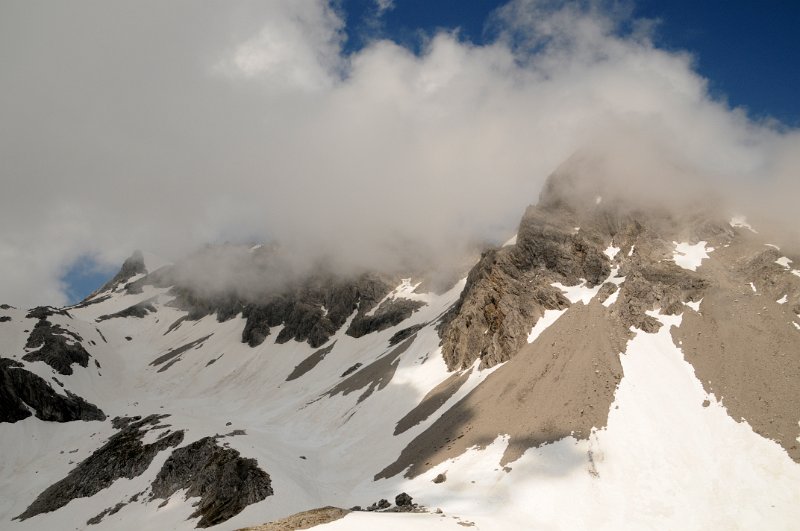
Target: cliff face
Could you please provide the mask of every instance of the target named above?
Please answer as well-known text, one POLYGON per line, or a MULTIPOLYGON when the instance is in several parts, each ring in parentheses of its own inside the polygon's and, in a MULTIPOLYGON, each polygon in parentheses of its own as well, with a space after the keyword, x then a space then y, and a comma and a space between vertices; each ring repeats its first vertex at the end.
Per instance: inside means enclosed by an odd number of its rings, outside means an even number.
POLYGON ((444 319, 440 329, 444 357, 450 369, 464 369, 480 358, 480 368, 487 368, 509 360, 525 345, 528 332, 546 310, 562 310, 571 304, 553 284, 591 288, 602 286, 601 291, 606 297, 618 289, 615 278, 626 277, 616 313, 623 325, 655 330, 658 324, 645 311, 661 309, 669 315, 681 310, 681 303, 700 300, 709 281, 694 272, 677 266, 672 260, 675 241, 722 241, 733 236, 733 230, 724 220, 708 217, 681 217, 670 211, 643 211, 634 209, 620 200, 607 200, 599 195, 587 195, 586 186, 580 187, 571 174, 556 173, 547 181, 537 205, 527 208, 519 225, 515 243, 485 252, 468 277, 466 286, 457 304, 444 319))

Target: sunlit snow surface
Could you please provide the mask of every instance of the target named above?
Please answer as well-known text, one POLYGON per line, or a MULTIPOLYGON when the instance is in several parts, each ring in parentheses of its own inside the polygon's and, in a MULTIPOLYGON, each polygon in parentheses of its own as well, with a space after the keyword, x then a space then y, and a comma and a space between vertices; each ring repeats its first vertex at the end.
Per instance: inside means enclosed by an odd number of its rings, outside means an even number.
POLYGON ((556 321, 559 317, 565 313, 566 309, 562 310, 545 310, 543 315, 538 319, 528 335, 527 342, 532 343, 538 338, 540 334, 556 321))
POLYGON ((604 250, 604 254, 610 259, 613 260, 620 250, 620 248, 619 247, 609 246, 608 248, 604 250))
POLYGON ((684 303, 689 307, 696 312, 700 312, 700 305, 702 301, 702 298, 700 301, 694 302, 688 302, 684 303))
POLYGON ((794 262, 786 256, 776 259, 775 263, 781 266, 792 274, 796 276, 800 277, 800 270, 796 269, 792 269, 790 265, 794 262))
MULTIPOLYGON (((621 359, 624 374, 606 426, 587 441, 564 440, 528 451, 506 471, 498 464, 509 440, 502 434, 484 450, 473 449, 411 480, 399 476, 374 483, 372 476, 394 460, 409 442, 499 368, 479 371, 477 361, 463 386, 430 418, 394 437, 395 424, 434 387, 449 377, 433 326, 425 327, 402 355, 392 381, 359 404, 361 392, 323 396, 355 362, 366 365, 389 352, 388 338, 400 328, 432 321, 458 299, 464 280, 444 295, 429 295, 428 304, 399 326, 357 339, 345 335, 346 325, 332 339, 337 345, 317 366, 296 380, 285 381, 296 365, 317 350, 303 343, 274 344, 279 328, 257 349, 240 342, 244 321, 241 316, 219 324, 213 316, 185 322, 165 336, 166 328, 185 313, 163 304, 172 298, 165 290, 148 287, 139 295, 116 294, 103 303, 71 311, 76 319, 53 315, 52 321, 72 329, 97 344, 85 347, 103 368, 90 367, 59 378, 91 402, 101 405, 108 416, 170 413, 169 425, 187 431, 184 445, 208 435, 244 429, 248 434, 222 439, 270 473, 276 493, 214 529, 232 529, 261 523, 323 505, 363 505, 407 491, 421 504, 443 510, 444 515, 355 514, 319 529, 460 529, 472 522, 475 529, 793 529, 800 520, 800 469, 777 444, 755 435, 745 422, 736 423, 713 398, 706 395, 668 332, 681 318, 654 315, 666 324, 656 335, 636 331, 621 359), (164 352, 212 333, 212 337, 162 374, 148 364, 164 352), (92 322, 99 315, 113 313, 155 296, 160 310, 145 317, 92 322), (448 481, 434 485, 431 478, 446 471, 448 481), (103 342, 95 326, 102 331, 109 343, 103 342)), ((122 479, 90 498, 74 500, 62 509, 21 522, 11 521, 43 490, 66 474, 114 433, 109 422, 47 423, 31 418, 15 424, 0 424, 0 441, 5 455, 0 462, 0 529, 84 529, 88 518, 148 487, 169 454, 161 452, 144 474, 134 479, 122 479)), ((131 503, 89 530, 194 529, 191 504, 179 492, 161 509, 160 501, 131 503)), ((0 337, 2 351, 22 353, 31 324, 21 311, 12 311, 0 337)), ((598 289, 583 284, 574 287, 557 285, 573 303, 590 304, 598 289)), ((533 327, 539 333, 565 312, 552 310, 533 327)), ((53 371, 39 361, 26 368, 48 379, 53 371)), ((413 294, 413 282, 403 281, 394 296, 413 294)), ((624 282, 613 270, 609 282, 624 282)))
POLYGON ((513 236, 503 244, 503 247, 511 246, 516 244, 518 235, 516 234, 513 236))
POLYGON ((595 431, 588 441, 564 440, 527 451, 518 461, 509 464, 510 473, 498 465, 508 440, 502 435, 484 450, 473 449, 438 466, 402 487, 430 504, 475 523, 477 530, 535 529, 694 529, 795 529, 800 517, 800 469, 777 444, 755 434, 746 422, 736 423, 714 397, 705 393, 692 368, 672 341, 669 328, 679 325, 681 318, 649 313, 665 324, 656 335, 637 331, 621 358, 624 376, 618 388, 606 428, 595 431), (439 486, 431 482, 433 477, 446 471, 447 481, 439 486))
POLYGON ((558 282, 550 284, 562 291, 567 299, 573 304, 580 302, 587 304, 596 296, 602 284, 599 284, 594 287, 588 287, 586 279, 581 279, 581 283, 574 286, 566 286, 558 282))

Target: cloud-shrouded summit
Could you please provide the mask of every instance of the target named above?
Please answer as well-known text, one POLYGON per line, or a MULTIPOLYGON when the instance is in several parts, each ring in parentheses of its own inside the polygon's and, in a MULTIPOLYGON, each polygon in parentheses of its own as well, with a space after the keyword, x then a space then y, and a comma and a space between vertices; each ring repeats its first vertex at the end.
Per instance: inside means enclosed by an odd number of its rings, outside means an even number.
MULTIPOLYGON (((0 291, 4 303, 64 303, 65 288, 58 279, 68 265, 88 254, 105 263, 118 261, 138 247, 175 259, 210 241, 278 241, 304 256, 335 255, 344 267, 355 264, 378 267, 399 260, 435 260, 475 241, 498 241, 512 232, 522 209, 534 201, 546 176, 577 151, 599 153, 604 161, 594 171, 612 174, 633 192, 680 196, 680 190, 709 189, 733 201, 747 196, 750 208, 768 209, 785 222, 792 220, 800 163, 800 134, 777 123, 759 122, 711 97, 705 80, 694 71, 692 55, 661 50, 653 44, 648 23, 594 3, 515 1, 496 11, 486 25, 495 37, 482 46, 465 41, 454 31, 429 35, 420 55, 379 37, 352 54, 344 54, 346 18, 334 2, 310 1, 215 3, 82 1, 67 3, 5 1, 0 18, 0 152, 3 192, 0 204, 0 291)), ((378 10, 391 9, 392 2, 377 2, 378 10)))

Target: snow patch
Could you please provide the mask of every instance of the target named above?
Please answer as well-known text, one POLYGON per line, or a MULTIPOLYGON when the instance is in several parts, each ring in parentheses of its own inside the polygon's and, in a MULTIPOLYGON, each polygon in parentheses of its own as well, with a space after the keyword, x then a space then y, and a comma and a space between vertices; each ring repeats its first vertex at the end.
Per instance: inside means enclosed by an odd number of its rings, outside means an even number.
POLYGON ((554 323, 562 315, 566 312, 566 308, 562 310, 545 310, 543 315, 538 319, 528 335, 527 342, 532 343, 538 338, 541 333, 554 323))
POLYGON ((562 291, 567 299, 573 304, 577 303, 579 301, 583 302, 583 304, 588 304, 597 294, 602 284, 599 284, 592 288, 588 287, 585 279, 579 279, 583 282, 574 286, 566 286, 558 282, 550 284, 554 287, 562 291))
POLYGON ((788 297, 785 293, 782 298, 778 299, 776 302, 779 304, 784 304, 788 301, 788 297))
POLYGON ((735 216, 731 218, 729 223, 733 228, 740 227, 745 228, 749 230, 754 233, 758 233, 747 221, 745 216, 735 216))
POLYGON ((503 247, 511 246, 516 244, 518 235, 516 234, 508 240, 503 244, 503 247))
POLYGON ((694 302, 687 302, 684 304, 693 310, 699 313, 700 305, 702 301, 702 298, 700 301, 694 302))
POLYGON ((604 254, 609 257, 609 259, 613 260, 618 253, 619 253, 620 249, 619 247, 609 246, 608 248, 604 250, 604 254))
POLYGON ((708 253, 713 251, 714 247, 706 247, 707 241, 701 241, 696 244, 692 245, 685 242, 684 243, 672 242, 675 246, 675 251, 673 255, 673 261, 679 266, 685 269, 695 271, 701 264, 703 260, 709 257, 708 253))

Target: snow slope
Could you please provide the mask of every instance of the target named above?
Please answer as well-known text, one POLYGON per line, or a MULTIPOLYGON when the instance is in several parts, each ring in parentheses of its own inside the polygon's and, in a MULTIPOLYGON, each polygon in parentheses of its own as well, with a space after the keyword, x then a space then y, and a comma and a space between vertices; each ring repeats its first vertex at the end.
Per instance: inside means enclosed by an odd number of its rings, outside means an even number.
MULTIPOLYGON (((650 313, 664 325, 655 335, 636 330, 620 356, 624 373, 604 428, 595 430, 588 440, 565 439, 529 450, 505 468, 499 464, 509 439, 502 433, 483 450, 474 448, 410 480, 401 475, 374 482, 373 475, 395 460, 408 443, 475 388, 497 367, 480 372, 478 360, 467 372, 466 382, 428 417, 396 436, 396 423, 450 376, 442 356, 435 322, 460 297, 464 279, 444 294, 416 294, 410 280, 404 280, 389 297, 415 297, 427 304, 399 325, 355 339, 345 334, 345 324, 323 347, 333 347, 316 365, 296 379, 286 380, 300 363, 319 350, 300 342, 274 343, 278 330, 255 349, 241 342, 244 319, 240 316, 219 324, 213 315, 174 326, 186 313, 170 306, 168 290, 147 286, 136 296, 118 290, 100 303, 69 309, 71 317, 55 315, 50 320, 80 334, 95 363, 60 376, 42 362, 25 363, 26 369, 49 380, 55 375, 70 390, 102 408, 108 417, 169 413, 168 424, 185 432, 184 445, 203 437, 242 430, 246 433, 221 439, 245 457, 254 458, 271 477, 274 493, 214 529, 238 529, 324 505, 362 506, 404 491, 440 514, 352 513, 319 529, 460 529, 469 524, 476 529, 796 529, 800 518, 800 468, 779 445, 754 433, 747 423, 734 421, 714 396, 707 395, 669 332, 682 318, 650 313), (158 310, 139 318, 96 319, 150 299, 158 310), (156 358, 194 341, 197 345, 179 355, 174 365, 151 365, 156 358), (390 346, 389 339, 399 330, 416 325, 422 326, 411 338, 390 346), (389 359, 386 370, 370 373, 373 362, 389 359), (342 374, 361 363, 351 384, 342 374), (432 481, 439 473, 447 476, 441 484, 432 481)), ((13 520, 46 488, 64 476, 116 432, 109 421, 54 424, 31 417, 13 424, 0 423, 0 439, 5 455, 0 465, 0 529, 85 529, 89 518, 147 489, 170 453, 162 451, 140 477, 121 479, 92 497, 76 499, 61 509, 20 522, 13 520)), ((163 506, 146 495, 89 529, 192 529, 192 502, 178 492, 163 506)), ((33 321, 21 310, 8 310, 11 321, 0 324, 0 347, 5 356, 20 359, 33 321)), ((573 304, 594 304, 600 285, 590 288, 583 282, 575 287, 553 283, 573 304)), ((695 269, 708 255, 704 241, 695 246, 677 245, 676 264, 695 269)), ((533 342, 568 310, 548 310, 533 326, 527 342, 533 342)), ((608 281, 621 286, 625 281, 615 266, 608 281)), ((613 313, 616 294, 605 307, 613 313)))

